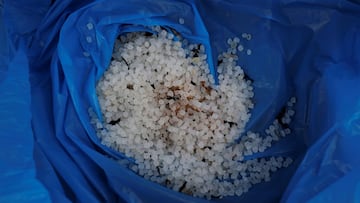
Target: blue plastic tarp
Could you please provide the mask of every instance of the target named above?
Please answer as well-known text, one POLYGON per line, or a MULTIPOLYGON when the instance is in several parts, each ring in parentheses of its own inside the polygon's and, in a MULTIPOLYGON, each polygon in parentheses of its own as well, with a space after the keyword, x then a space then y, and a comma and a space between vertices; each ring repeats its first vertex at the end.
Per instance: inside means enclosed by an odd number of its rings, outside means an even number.
POLYGON ((316 2, 311 0, 288 0, 276 1, 254 0, 250 1, 222 0, 195 1, 185 0, 170 1, 132 0, 74 1, 68 0, 52 2, 37 0, 0 3, 3 13, 0 37, 2 41, 0 66, 0 93, 3 99, 0 103, 0 127, 3 133, 0 144, 3 154, 1 161, 0 188, 0 202, 13 202, 25 199, 60 202, 209 202, 204 199, 194 198, 171 190, 142 178, 118 164, 117 160, 124 158, 122 154, 101 145, 89 120, 88 111, 90 107, 100 113, 95 90, 96 83, 108 66, 115 38, 122 33, 144 30, 146 26, 158 25, 176 30, 191 41, 204 44, 207 49, 211 73, 216 74, 216 56, 225 50, 227 38, 247 33, 252 34, 252 40, 241 43, 252 50, 252 55, 239 54, 240 64, 253 81, 255 106, 247 130, 263 131, 274 119, 291 96, 297 97, 295 120, 291 126, 294 132, 257 157, 289 156, 296 160, 291 166, 274 173, 272 181, 256 185, 247 193, 240 197, 230 197, 210 200, 217 202, 360 202, 360 157, 356 156, 360 141, 360 36, 360 4, 356 1, 336 0, 316 2), (185 23, 179 25, 179 18, 183 18, 185 23), (16 187, 11 187, 11 182, 18 183, 16 187))

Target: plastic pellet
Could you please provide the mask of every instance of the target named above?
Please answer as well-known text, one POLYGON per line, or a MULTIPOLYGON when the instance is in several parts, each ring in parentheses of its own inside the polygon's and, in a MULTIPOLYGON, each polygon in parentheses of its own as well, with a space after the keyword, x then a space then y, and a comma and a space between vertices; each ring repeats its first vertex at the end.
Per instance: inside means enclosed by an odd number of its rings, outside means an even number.
POLYGON ((89 36, 87 36, 86 39, 87 42, 90 43, 92 42, 92 38, 89 36))
POLYGON ((237 49, 238 49, 238 51, 242 52, 244 49, 243 45, 239 45, 237 49))
POLYGON ((246 51, 247 55, 251 55, 252 53, 253 52, 249 49, 246 51))
POLYGON ((88 30, 92 30, 93 28, 93 24, 91 23, 89 23, 86 25, 88 30))

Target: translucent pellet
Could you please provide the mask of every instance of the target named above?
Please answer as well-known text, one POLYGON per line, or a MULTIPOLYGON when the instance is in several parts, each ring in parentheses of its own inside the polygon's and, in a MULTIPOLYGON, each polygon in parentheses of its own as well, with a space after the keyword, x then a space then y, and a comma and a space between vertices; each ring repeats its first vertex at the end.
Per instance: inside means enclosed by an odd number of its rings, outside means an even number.
POLYGON ((240 44, 237 49, 238 49, 238 51, 242 52, 244 50, 244 46, 240 44))
POLYGON ((253 52, 249 49, 246 51, 247 55, 251 55, 252 53, 253 52))
POLYGON ((92 23, 89 23, 86 25, 88 30, 92 30, 94 26, 93 25, 92 23))
POLYGON ((87 42, 90 43, 92 42, 92 38, 89 36, 87 36, 86 39, 87 42))
POLYGON ((247 40, 251 40, 252 36, 251 34, 247 34, 246 38, 247 40))
POLYGON ((236 43, 239 43, 240 41, 241 40, 237 37, 236 37, 232 40, 236 43))
POLYGON ((290 100, 291 103, 295 103, 296 102, 296 98, 294 97, 293 96, 290 100))

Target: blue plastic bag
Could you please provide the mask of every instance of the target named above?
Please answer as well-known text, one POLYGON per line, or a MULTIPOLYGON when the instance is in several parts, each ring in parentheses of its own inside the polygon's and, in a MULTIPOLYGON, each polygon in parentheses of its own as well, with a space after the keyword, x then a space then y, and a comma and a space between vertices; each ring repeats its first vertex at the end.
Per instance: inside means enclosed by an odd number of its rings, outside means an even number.
POLYGON ((23 40, 14 41, 10 40, 10 35, 11 31, 8 27, 3 17, 4 11, 0 1, 0 131, 0 147, 1 151, 0 158, 0 202, 50 202, 50 198, 46 189, 36 177, 35 161, 33 155, 34 144, 33 135, 31 131, 31 118, 29 68, 26 53, 26 47, 23 40))
MULTIPOLYGON (((26 52, 29 63, 31 94, 31 125, 34 138, 34 158, 37 176, 48 190, 52 200, 56 202, 76 201, 89 202, 207 202, 207 200, 195 198, 173 191, 143 179, 120 165, 115 160, 124 158, 121 154, 101 145, 89 120, 87 111, 90 106, 99 112, 95 89, 96 82, 101 76, 110 62, 114 40, 120 33, 143 30, 143 26, 156 25, 173 28, 192 41, 202 43, 206 46, 212 73, 215 73, 216 56, 225 50, 227 38, 237 36, 244 32, 252 34, 252 41, 244 41, 244 46, 252 50, 252 56, 239 55, 241 66, 254 82, 255 106, 247 129, 259 131, 264 130, 279 112, 290 96, 297 96, 295 121, 292 126, 294 133, 276 144, 272 148, 256 156, 290 156, 296 160, 294 164, 273 174, 272 181, 256 185, 247 193, 240 197, 229 197, 211 200, 216 202, 360 202, 360 158, 355 155, 360 141, 360 95, 356 88, 360 86, 360 6, 352 1, 335 1, 325 0, 318 4, 310 0, 294 1, 289 0, 281 1, 193 1, 187 0, 177 1, 109 0, 104 1, 56 1, 40 20, 32 20, 35 31, 23 33, 21 24, 14 27, 13 32, 18 33, 28 46, 17 48, 26 52), (179 18, 184 18, 184 26, 178 23, 179 18)), ((9 38, 16 43, 19 38, 9 38)))

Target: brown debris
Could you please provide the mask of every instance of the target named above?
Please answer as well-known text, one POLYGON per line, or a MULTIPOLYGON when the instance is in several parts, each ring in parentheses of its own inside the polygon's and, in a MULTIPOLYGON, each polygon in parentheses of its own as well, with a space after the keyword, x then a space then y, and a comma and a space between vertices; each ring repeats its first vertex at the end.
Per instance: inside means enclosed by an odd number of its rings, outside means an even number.
POLYGON ((200 81, 201 86, 204 88, 205 88, 206 93, 209 95, 211 95, 211 92, 212 88, 208 86, 205 86, 205 81, 200 81))

